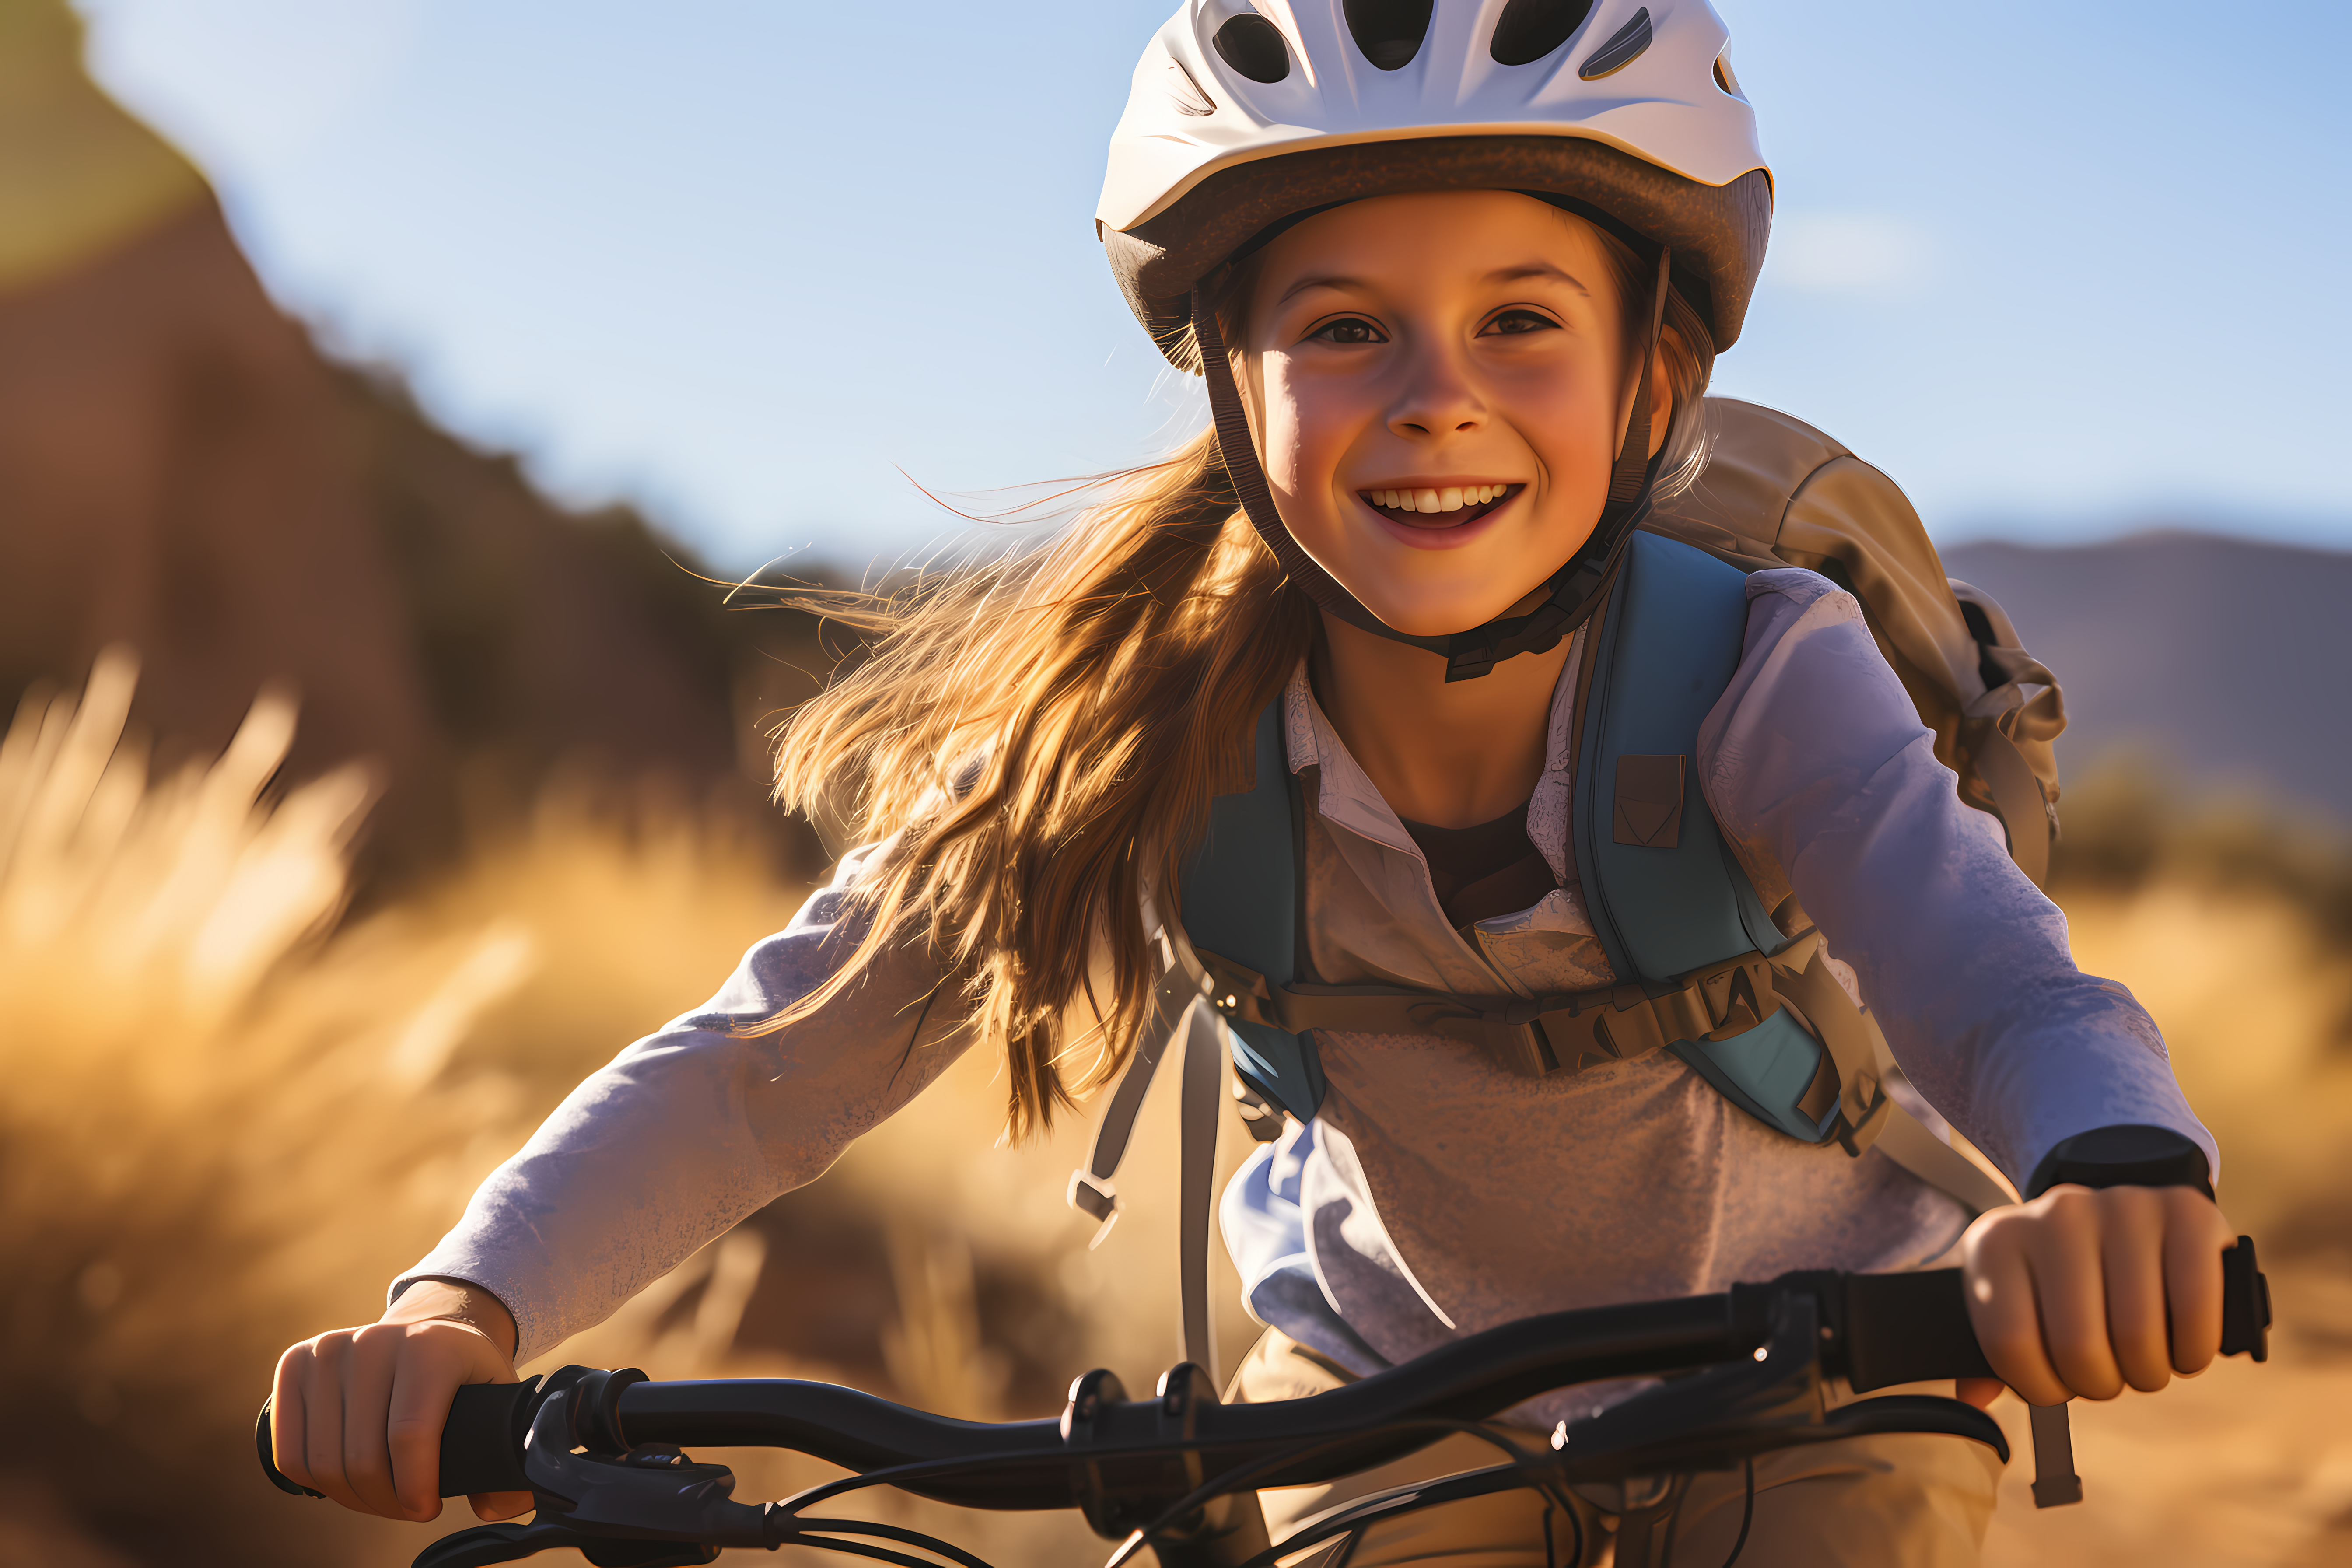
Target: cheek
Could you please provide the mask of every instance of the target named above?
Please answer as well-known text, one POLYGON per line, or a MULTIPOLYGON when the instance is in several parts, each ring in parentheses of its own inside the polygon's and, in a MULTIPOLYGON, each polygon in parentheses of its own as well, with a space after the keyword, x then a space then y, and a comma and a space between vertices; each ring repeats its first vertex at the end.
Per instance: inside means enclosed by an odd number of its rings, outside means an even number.
POLYGON ((1521 414, 1520 424, 1530 441, 1558 474, 1570 474, 1589 467, 1597 458, 1605 465, 1614 450, 1614 406, 1595 374, 1575 374, 1543 379, 1528 385, 1517 402, 1521 414))
POLYGON ((1346 447, 1349 420, 1326 388, 1292 374, 1295 367, 1282 356, 1272 354, 1260 363, 1262 461, 1271 485, 1289 499, 1326 489, 1346 447))

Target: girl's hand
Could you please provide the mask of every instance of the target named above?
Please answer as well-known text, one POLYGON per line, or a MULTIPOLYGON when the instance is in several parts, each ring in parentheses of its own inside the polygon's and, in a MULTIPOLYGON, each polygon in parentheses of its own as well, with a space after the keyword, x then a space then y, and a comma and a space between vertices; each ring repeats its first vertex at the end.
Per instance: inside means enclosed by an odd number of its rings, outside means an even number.
POLYGON ((2102 1401, 2117 1396, 2126 1385, 2147 1393, 2161 1389, 2173 1373, 2200 1373, 2219 1352, 2222 1310, 2221 1255, 2236 1239, 2216 1204, 2193 1187, 2117 1186, 2096 1190, 2062 1183, 2028 1204, 1989 1211, 1972 1225, 1963 1240, 1964 1277, 1973 1328, 1997 1376, 2032 1405, 2056 1405, 2076 1395, 2102 1401))
MULTIPOLYGON (((287 1477, 356 1510, 404 1521, 430 1521, 441 1512, 438 1460, 439 1441, 455 1390, 464 1384, 517 1382, 511 1361, 516 1329, 505 1307, 487 1292, 462 1281, 425 1279, 413 1284, 376 1324, 327 1332, 287 1349, 277 1366, 270 1436, 276 1463, 287 1477)), ((530 1491, 477 1494, 468 1500, 483 1520, 509 1519, 533 1507, 530 1491)))

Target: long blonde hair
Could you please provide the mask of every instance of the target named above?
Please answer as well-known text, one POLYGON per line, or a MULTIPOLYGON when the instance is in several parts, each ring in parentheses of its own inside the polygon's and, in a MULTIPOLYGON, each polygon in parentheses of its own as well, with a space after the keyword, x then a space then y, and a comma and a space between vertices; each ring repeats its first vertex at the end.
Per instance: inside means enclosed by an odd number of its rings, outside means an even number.
MULTIPOLYGON (((1042 548, 954 569, 891 599, 824 595, 798 602, 869 633, 871 654, 794 713, 779 737, 775 795, 787 808, 810 812, 847 799, 863 841, 902 836, 857 892, 858 945, 823 984, 758 1028, 761 1033, 811 1016, 844 992, 887 944, 927 940, 962 1025, 1005 1060, 1011 1133, 1024 1138, 1117 1074, 1130 1054, 1160 970, 1142 912, 1147 893, 1161 920, 1179 919, 1180 866, 1204 827, 1211 797, 1245 785, 1251 724, 1310 647, 1317 613, 1242 515, 1209 430, 1171 458, 1121 477, 1109 496, 1042 548), (1092 968, 1098 950, 1108 956, 1109 995, 1098 995, 1092 968), (1066 1022, 1081 1000, 1093 1023, 1079 1030, 1066 1022)), ((1685 485, 1705 461, 1702 397, 1710 366, 1705 328, 1677 295, 1661 368, 1675 396, 1661 476, 1685 485)), ((1602 233, 1637 334, 1647 280, 1632 250, 1602 233)), ((1245 263, 1219 281, 1219 320, 1234 343, 1252 268, 1245 263)))
POLYGON ((851 959, 772 1025, 809 1016, 840 993, 883 945, 921 926, 981 1044, 1001 1047, 1008 1069, 1010 1129, 1017 1138, 1050 1126, 1055 1110, 1106 1081, 1126 1059, 1159 973, 1140 912, 1148 891, 1164 918, 1175 919, 1179 858, 1202 830, 1212 795, 1241 784, 1248 728, 1308 648, 1313 610, 1241 515, 1209 431, 1170 458, 1128 476, 1118 493, 1038 552, 952 572, 904 601, 848 614, 879 637, 869 658, 793 715, 780 739, 776 794, 787 806, 805 810, 850 783, 862 838, 905 835, 858 900, 867 925, 851 959), (1098 1024, 1066 1038, 1064 1014, 1083 997, 1098 1024), (1110 995, 1097 995, 1089 969, 1098 942, 1109 958, 1110 995))

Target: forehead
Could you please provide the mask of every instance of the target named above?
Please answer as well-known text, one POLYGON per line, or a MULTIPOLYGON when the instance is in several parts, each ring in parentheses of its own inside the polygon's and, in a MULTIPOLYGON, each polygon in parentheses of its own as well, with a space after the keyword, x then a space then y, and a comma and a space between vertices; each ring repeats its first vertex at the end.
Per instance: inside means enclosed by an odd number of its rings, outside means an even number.
POLYGON ((1482 277, 1496 268, 1532 260, 1589 263, 1600 255, 1593 232, 1585 221, 1534 197, 1506 190, 1460 190, 1398 195, 1353 202, 1307 218, 1277 237, 1262 254, 1259 298, 1270 283, 1284 288, 1301 276, 1332 271, 1380 286, 1482 277))

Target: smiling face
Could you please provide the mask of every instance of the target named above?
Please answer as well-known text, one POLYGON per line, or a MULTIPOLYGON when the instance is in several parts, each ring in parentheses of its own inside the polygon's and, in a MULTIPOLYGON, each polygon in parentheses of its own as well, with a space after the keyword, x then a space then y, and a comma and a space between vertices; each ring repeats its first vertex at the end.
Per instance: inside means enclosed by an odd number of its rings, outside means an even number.
MULTIPOLYGON (((1629 363, 1617 271, 1591 226, 1546 204, 1510 192, 1415 194, 1356 202, 1306 220, 1266 247, 1247 304, 1243 383, 1267 479, 1282 518, 1299 545, 1383 623, 1412 635, 1438 636, 1481 626, 1530 595, 1586 541, 1599 520, 1640 365, 1629 363)), ((1654 381, 1654 437, 1662 438, 1668 413, 1662 377, 1654 381)))

